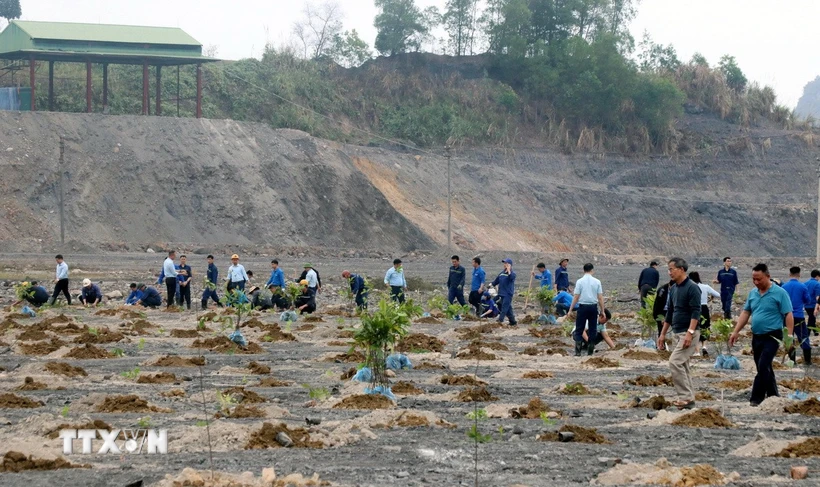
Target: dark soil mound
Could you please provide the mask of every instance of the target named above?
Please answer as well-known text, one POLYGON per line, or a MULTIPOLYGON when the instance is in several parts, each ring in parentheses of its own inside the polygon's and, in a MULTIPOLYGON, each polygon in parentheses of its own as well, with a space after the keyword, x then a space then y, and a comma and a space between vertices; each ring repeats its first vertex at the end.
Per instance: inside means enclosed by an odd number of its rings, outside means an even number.
POLYGON ((204 366, 206 362, 204 357, 191 357, 169 356, 160 358, 151 365, 155 366, 176 367, 185 367, 204 366))
POLYGON ((801 414, 811 416, 820 417, 820 402, 816 397, 812 397, 807 400, 784 407, 784 411, 791 414, 801 414))
POLYGON ((553 327, 551 328, 529 328, 528 331, 529 334, 537 338, 559 338, 564 337, 564 331, 560 328, 553 327))
POLYGON ((493 341, 487 341, 475 340, 469 345, 473 346, 485 348, 498 351, 509 351, 509 347, 499 342, 493 341))
POLYGON ((325 361, 331 362, 354 363, 365 362, 365 357, 363 353, 357 350, 353 350, 347 352, 330 357, 325 359, 325 361))
POLYGON ((775 457, 794 458, 816 457, 820 455, 820 437, 812 437, 800 443, 791 444, 780 452, 774 455, 775 457))
POLYGON ((119 316, 123 319, 127 320, 134 319, 139 319, 144 316, 142 313, 128 309, 119 309, 119 316))
POLYGON ((568 395, 585 395, 590 394, 589 390, 586 386, 578 382, 566 384, 564 388, 559 391, 561 394, 568 395))
POLYGON ((552 338, 552 339, 537 343, 538 346, 551 347, 564 347, 568 346, 567 344, 562 341, 558 339, 552 338))
POLYGON ((630 350, 623 354, 624 359, 643 360, 660 361, 662 357, 656 352, 651 352, 643 350, 630 350))
POLYGON ((469 340, 473 340, 480 339, 482 334, 491 334, 494 330, 504 326, 496 322, 491 323, 487 323, 474 327, 467 327, 457 328, 455 331, 460 334, 462 339, 469 340))
POLYGON ((262 410, 255 406, 248 406, 241 404, 233 408, 230 414, 226 416, 220 412, 215 413, 215 418, 229 417, 230 418, 261 418, 266 417, 266 413, 262 410))
POLYGON ((711 401, 715 400, 713 396, 710 394, 706 392, 697 392, 695 397, 696 401, 711 401))
POLYGON ((440 325, 444 323, 437 318, 430 316, 426 317, 424 317, 418 318, 414 320, 413 321, 414 324, 436 324, 440 325))
POLYGON ((411 334, 401 339, 396 346, 396 350, 403 353, 412 352, 428 351, 429 352, 442 352, 445 344, 442 341, 435 337, 424 334, 417 333, 411 334))
POLYGON ((147 335, 151 334, 151 330, 158 327, 152 323, 144 319, 138 319, 127 324, 135 331, 140 335, 147 335))
POLYGON ((261 378, 259 382, 255 387, 283 387, 291 385, 291 383, 286 381, 281 381, 276 379, 272 377, 267 377, 265 378, 261 378))
POLYGON ((543 371, 531 371, 523 374, 522 378, 527 379, 541 379, 552 378, 555 376, 551 372, 543 371))
POLYGON ((190 348, 203 348, 215 353, 229 353, 252 354, 262 354, 266 351, 258 344, 249 341, 245 349, 233 342, 228 338, 224 336, 219 336, 206 339, 198 339, 194 341, 190 348))
POLYGON ((475 387, 468 388, 459 393, 456 400, 462 402, 491 402, 499 400, 487 390, 485 386, 481 386, 475 387))
POLYGON ((35 401, 23 396, 18 396, 12 393, 4 393, 0 395, 0 408, 20 409, 31 408, 35 408, 43 406, 43 403, 39 401, 35 401))
POLYGON ((410 413, 404 413, 396 420, 395 424, 400 427, 425 427, 430 425, 429 421, 426 417, 410 413))
POLYGON ((305 332, 314 330, 317 326, 313 324, 304 324, 299 326, 296 329, 296 331, 305 332))
POLYGON ((47 355, 63 347, 66 343, 56 338, 53 338, 49 341, 45 341, 28 344, 20 344, 20 347, 23 354, 28 355, 47 355))
POLYGON ((538 348, 533 346, 530 346, 521 351, 520 354, 524 355, 535 356, 540 355, 542 351, 538 348))
POLYGON ((76 347, 70 350, 65 356, 65 358, 86 359, 103 359, 112 358, 115 356, 108 351, 87 343, 84 347, 76 347))
POLYGON ((672 386, 671 377, 667 376, 660 376, 654 377, 646 375, 641 375, 636 378, 627 380, 623 383, 630 385, 646 387, 672 386))
POLYGON ((47 384, 35 381, 32 377, 25 377, 24 382, 21 386, 18 386, 15 390, 23 391, 40 390, 46 389, 48 388, 47 384))
POLYGON ((167 384, 177 382, 175 374, 167 372, 162 372, 152 375, 140 375, 137 381, 137 383, 143 384, 147 383, 160 384, 167 384))
MULTIPOLYGON (((71 425, 63 423, 49 431, 45 436, 51 439, 58 438, 59 434, 62 429, 96 429, 111 430, 112 428, 109 424, 101 420, 94 420, 84 424, 71 425)), ((124 434, 122 432, 120 436, 124 438, 124 434)))
POLYGON ((119 311, 118 309, 100 309, 93 314, 96 316, 117 316, 117 315, 119 311))
POLYGON ((106 413, 117 413, 136 412, 140 413, 147 412, 170 412, 168 411, 151 405, 146 401, 133 394, 129 395, 123 395, 107 396, 102 404, 97 406, 96 411, 106 413))
POLYGON ((782 381, 781 380, 780 384, 792 390, 797 390, 805 392, 820 392, 820 380, 815 379, 807 376, 801 379, 794 379, 782 381))
POLYGON ((4 333, 10 329, 17 329, 20 327, 19 323, 7 317, 0 323, 0 333, 4 333))
POLYGON ((664 396, 654 396, 647 400, 633 403, 633 407, 647 408, 655 410, 662 410, 672 406, 672 403, 666 400, 664 396))
POLYGON ((69 323, 74 322, 72 318, 68 317, 61 313, 60 315, 53 317, 45 319, 35 324, 44 327, 48 327, 54 324, 63 323, 69 323))
POLYGON ((686 414, 674 420, 671 424, 678 426, 684 426, 702 428, 727 428, 736 426, 723 416, 718 410, 711 408, 704 408, 686 414))
POLYGON ((583 362, 583 364, 594 368, 615 368, 620 366, 619 362, 611 359, 600 357, 593 357, 583 362))
POLYGON ((262 403, 267 401, 265 398, 254 392, 246 390, 244 387, 238 386, 236 387, 230 388, 223 391, 223 394, 229 394, 235 397, 238 403, 243 404, 249 404, 262 403))
POLYGON ((517 419, 540 419, 542 411, 543 413, 550 412, 551 410, 539 397, 532 397, 527 406, 522 406, 518 408, 514 408, 509 411, 511 417, 517 419))
POLYGON ((66 334, 75 335, 80 334, 85 332, 89 329, 87 325, 79 326, 72 322, 66 324, 63 326, 52 326, 51 330, 61 335, 68 335, 66 334))
POLYGON ((333 406, 334 409, 366 409, 370 410, 381 409, 390 409, 395 405, 390 399, 383 395, 379 394, 363 394, 361 395, 355 395, 344 398, 342 401, 333 406))
POLYGON ((337 334, 337 338, 342 339, 349 339, 354 337, 354 332, 350 330, 342 330, 337 334))
POLYGON ((486 352, 482 351, 480 346, 473 343, 465 350, 463 350, 457 354, 457 358, 465 360, 475 360, 484 361, 497 360, 497 356, 493 354, 486 352))
POLYGON ((570 432, 575 435, 572 441, 578 443, 611 444, 611 442, 605 437, 597 432, 597 430, 593 428, 586 428, 575 425, 564 425, 556 432, 544 433, 537 438, 542 441, 551 441, 555 442, 559 441, 559 432, 570 432))
POLYGON ((80 468, 92 468, 87 464, 73 464, 61 458, 53 460, 37 459, 32 456, 27 456, 22 453, 14 451, 8 451, 4 456, 0 468, 0 472, 21 472, 31 470, 50 470, 80 468))
POLYGON ((269 374, 271 370, 269 366, 261 364, 255 361, 251 361, 248 365, 247 368, 254 374, 262 375, 269 374))
POLYGON ((340 379, 341 380, 348 380, 355 376, 357 372, 357 368, 353 367, 351 367, 341 374, 340 379))
POLYGON ((469 386, 476 386, 487 385, 487 383, 471 375, 456 376, 450 375, 443 375, 440 380, 441 384, 448 385, 455 385, 460 386, 464 385, 469 386))
POLYGON ((313 315, 309 315, 305 317, 304 316, 303 321, 307 323, 323 323, 326 321, 320 316, 313 315))
POLYGON ((54 374, 67 376, 68 377, 77 377, 82 376, 84 377, 88 375, 84 369, 80 367, 76 367, 66 363, 62 362, 50 362, 45 365, 45 370, 54 374))
POLYGON ((107 328, 99 330, 96 334, 87 331, 76 337, 73 341, 74 343, 83 344, 99 344, 119 342, 124 338, 124 334, 117 332, 110 332, 107 328))
POLYGON ((32 341, 47 340, 51 337, 45 331, 41 329, 36 329, 32 327, 28 328, 16 338, 21 341, 32 341))
POLYGON ((717 384, 718 387, 723 388, 734 390, 744 390, 752 387, 752 380, 740 379, 734 379, 732 380, 722 381, 717 384))
POLYGON ((417 395, 425 393, 423 390, 415 386, 412 382, 403 381, 399 381, 391 386, 391 390, 394 394, 411 395, 417 395))
POLYGON ((414 367, 414 370, 445 370, 446 368, 444 365, 427 362, 422 362, 414 367))
POLYGON ((352 342, 346 342, 338 340, 334 340, 326 343, 327 347, 349 347, 355 344, 352 342))
POLYGON ((174 338, 197 338, 200 336, 198 330, 180 329, 175 329, 170 331, 170 336, 174 338))
POLYGON ((253 432, 245 448, 246 449, 254 449, 281 448, 282 446, 276 439, 277 434, 282 433, 286 434, 292 441, 292 447, 297 448, 315 448, 319 449, 324 447, 321 442, 311 440, 308 431, 302 428, 296 428, 290 429, 283 422, 275 426, 270 423, 265 422, 260 430, 253 432))

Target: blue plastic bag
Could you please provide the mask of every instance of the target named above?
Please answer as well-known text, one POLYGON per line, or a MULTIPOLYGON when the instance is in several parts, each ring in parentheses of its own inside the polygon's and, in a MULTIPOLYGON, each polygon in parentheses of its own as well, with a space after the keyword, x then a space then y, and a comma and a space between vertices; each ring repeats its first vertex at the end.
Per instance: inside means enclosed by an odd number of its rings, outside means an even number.
POLYGON ((391 370, 412 369, 412 364, 408 358, 403 354, 398 353, 390 355, 386 359, 386 368, 391 370))
POLYGON ((714 368, 718 370, 740 370, 740 365, 739 361, 736 357, 729 355, 725 355, 719 354, 716 358, 714 368))
POLYGON ((353 376, 351 380, 361 382, 372 382, 372 370, 368 367, 363 367, 358 370, 356 374, 353 376))
POLYGON ((22 313, 25 314, 26 314, 30 317, 36 317, 36 312, 28 306, 24 306, 22 309, 22 313))
POLYGON ((238 345, 243 348, 247 346, 247 341, 242 334, 240 330, 236 330, 229 335, 230 340, 238 345))
POLYGON ((285 311, 280 314, 280 318, 279 318, 281 322, 296 322, 298 318, 298 314, 296 312, 292 311, 285 311))
POLYGON ((390 387, 386 387, 382 385, 380 385, 373 388, 365 388, 364 391, 367 394, 381 394, 387 397, 393 401, 397 400, 390 387))
POLYGON ((553 325, 557 324, 557 320, 555 316, 554 315, 550 315, 542 314, 535 321, 541 324, 546 324, 553 325))
POLYGON ((809 395, 805 392, 797 390, 789 394, 787 397, 789 399, 802 401, 808 399, 809 395))

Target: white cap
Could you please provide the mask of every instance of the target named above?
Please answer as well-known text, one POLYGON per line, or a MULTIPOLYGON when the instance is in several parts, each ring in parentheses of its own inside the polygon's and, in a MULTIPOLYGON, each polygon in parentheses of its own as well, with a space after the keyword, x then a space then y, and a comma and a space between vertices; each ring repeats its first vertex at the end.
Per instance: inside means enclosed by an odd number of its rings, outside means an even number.
POLYGON ((83 280, 83 287, 87 287, 91 286, 91 283, 90 279, 87 278, 83 280))

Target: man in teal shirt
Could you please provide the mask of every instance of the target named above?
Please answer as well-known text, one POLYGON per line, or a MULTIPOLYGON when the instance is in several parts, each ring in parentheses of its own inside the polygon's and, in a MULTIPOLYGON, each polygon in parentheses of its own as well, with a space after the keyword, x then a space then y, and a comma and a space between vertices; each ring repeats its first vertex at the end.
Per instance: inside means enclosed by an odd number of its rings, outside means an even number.
POLYGON ((760 263, 753 268, 752 277, 755 288, 749 294, 742 313, 729 340, 730 348, 738 340, 739 334, 752 317, 752 349, 757 370, 751 393, 750 404, 757 407, 766 397, 779 396, 772 363, 783 337, 784 322, 789 335, 793 334, 794 322, 791 300, 787 291, 772 283, 767 265, 760 263))

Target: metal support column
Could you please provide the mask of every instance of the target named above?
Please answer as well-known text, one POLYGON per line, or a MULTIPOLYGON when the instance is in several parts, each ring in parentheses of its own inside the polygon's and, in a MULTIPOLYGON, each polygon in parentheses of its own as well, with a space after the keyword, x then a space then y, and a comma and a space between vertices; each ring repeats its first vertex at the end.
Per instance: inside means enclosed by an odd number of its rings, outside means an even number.
POLYGON ((30 89, 31 93, 30 110, 32 111, 36 111, 36 104, 35 81, 36 81, 35 74, 35 59, 32 54, 30 57, 30 89))
POLYGON ((54 61, 49 61, 49 70, 48 93, 48 101, 49 111, 54 111, 54 61))
POLYGON ((143 94, 142 111, 142 115, 148 115, 148 98, 149 96, 148 92, 149 88, 148 73, 148 63, 146 59, 143 64, 143 94))
POLYGON ((108 63, 104 63, 103 66, 103 113, 108 113, 108 63))
POLYGON ((86 93, 87 113, 92 113, 92 64, 89 60, 86 63, 86 93))
POLYGON ((197 84, 196 105, 196 118, 202 118, 202 68, 201 64, 197 64, 196 71, 197 84))
POLYGON ((161 70, 162 66, 158 65, 156 67, 156 99, 155 116, 161 116, 162 109, 161 104, 161 70))

